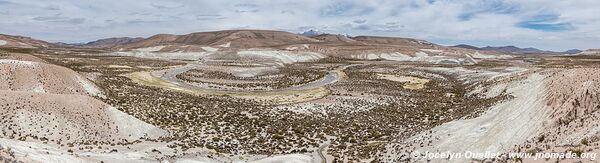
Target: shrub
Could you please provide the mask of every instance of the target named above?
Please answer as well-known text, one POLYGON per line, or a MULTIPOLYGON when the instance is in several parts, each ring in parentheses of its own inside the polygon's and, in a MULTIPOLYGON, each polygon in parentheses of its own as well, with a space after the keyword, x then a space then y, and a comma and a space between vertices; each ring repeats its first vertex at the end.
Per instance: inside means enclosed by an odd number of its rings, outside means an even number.
POLYGON ((584 152, 584 150, 580 148, 576 148, 578 149, 570 149, 568 150, 576 154, 578 156, 576 157, 581 157, 581 156, 584 152))
POLYGON ((538 142, 543 142, 545 139, 545 135, 540 135, 542 136, 538 137, 538 142))
POLYGON ((580 143, 583 145, 588 146, 589 144, 589 140, 588 142, 587 138, 583 138, 580 143))
POLYGON ((273 136, 273 138, 278 139, 284 139, 284 136, 282 135, 277 134, 273 136))

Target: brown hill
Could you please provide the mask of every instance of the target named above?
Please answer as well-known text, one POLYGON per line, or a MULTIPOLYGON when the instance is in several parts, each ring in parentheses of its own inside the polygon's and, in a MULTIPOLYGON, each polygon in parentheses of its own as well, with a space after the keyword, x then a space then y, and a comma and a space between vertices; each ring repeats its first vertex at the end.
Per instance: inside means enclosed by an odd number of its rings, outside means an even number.
POLYGON ((48 47, 51 45, 50 44, 44 41, 34 39, 29 37, 17 36, 8 35, 0 34, 0 47, 6 47, 27 48, 37 48, 48 47))
POLYGON ((162 45, 193 45, 212 46, 238 48, 246 48, 269 47, 293 44, 310 43, 314 43, 318 42, 317 40, 287 32, 263 30, 225 30, 227 31, 204 32, 193 33, 185 35, 172 35, 164 34, 156 35, 144 40, 122 46, 119 48, 137 48, 150 47, 162 45))
POLYGON ((239 58, 239 52, 251 57, 280 59, 298 57, 297 53, 310 53, 325 57, 365 60, 388 60, 418 62, 445 63, 472 64, 476 62, 470 55, 476 54, 475 50, 460 48, 455 48, 438 45, 422 40, 406 38, 371 36, 363 36, 351 37, 339 35, 324 34, 311 37, 307 37, 287 32, 260 30, 225 30, 227 31, 203 32, 193 33, 185 35, 169 35, 163 34, 154 36, 144 40, 116 47, 115 49, 132 56, 172 58, 174 56, 181 56, 190 55, 183 52, 191 52, 199 58, 207 57, 203 59, 220 61, 224 58, 239 58))
POLYGON ((345 37, 347 36, 326 34, 315 36, 311 38, 287 32, 280 31, 258 30, 225 30, 227 31, 204 32, 193 33, 185 35, 179 35, 159 34, 143 40, 117 47, 127 49, 144 48, 158 46, 169 46, 176 45, 185 48, 182 46, 201 46, 224 47, 244 49, 255 48, 277 48, 289 45, 304 44, 330 44, 333 46, 343 45, 341 46, 358 46, 367 45, 376 47, 381 46, 406 47, 429 48, 434 46, 434 44, 421 40, 405 38, 383 37, 371 36, 345 37))
POLYGON ((133 48, 140 48, 157 46, 162 45, 176 44, 175 40, 179 37, 177 35, 163 34, 159 34, 153 36, 146 39, 119 46, 116 47, 121 48, 128 48, 126 49, 133 48))
POLYGON ((135 38, 125 37, 120 37, 118 38, 110 38, 102 39, 86 43, 87 44, 80 45, 81 47, 98 48, 108 48, 116 46, 122 45, 139 41, 143 40, 144 38, 139 37, 135 38))
POLYGON ((427 53, 429 55, 465 56, 463 54, 470 54, 475 52, 473 50, 458 48, 454 48, 438 45, 422 40, 406 38, 371 36, 360 36, 347 38, 342 36, 330 35, 315 36, 316 39, 323 40, 323 43, 329 43, 334 45, 318 46, 320 51, 326 54, 344 58, 345 56, 350 55, 363 54, 361 55, 371 54, 394 53, 398 52, 407 55, 412 56, 419 52, 427 53))

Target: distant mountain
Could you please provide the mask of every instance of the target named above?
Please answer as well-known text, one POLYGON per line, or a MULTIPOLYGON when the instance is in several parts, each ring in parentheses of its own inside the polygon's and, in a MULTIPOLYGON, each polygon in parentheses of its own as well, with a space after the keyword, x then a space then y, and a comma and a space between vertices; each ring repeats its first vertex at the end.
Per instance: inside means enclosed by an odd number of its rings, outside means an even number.
POLYGON ((298 34, 300 35, 308 37, 312 37, 320 35, 326 34, 326 33, 311 29, 312 30, 309 30, 298 34))
POLYGON ((567 50, 569 51, 559 52, 542 50, 535 48, 521 48, 514 46, 503 46, 495 47, 489 46, 483 47, 481 48, 469 45, 463 44, 459 44, 451 47, 470 49, 474 50, 493 51, 501 53, 510 54, 576 54, 582 52, 581 50, 575 49, 567 50))
POLYGON ((458 48, 462 48, 476 50, 481 50, 481 48, 469 45, 463 44, 458 44, 460 45, 450 46, 453 47, 458 48))
POLYGON ((65 47, 86 48, 111 48, 116 46, 123 45, 140 41, 144 40, 144 38, 139 37, 135 38, 127 37, 119 37, 115 38, 111 38, 101 39, 94 41, 93 41, 86 43, 62 43, 64 42, 53 43, 53 45, 60 47, 65 47))
POLYGON ((582 50, 576 49, 570 49, 572 50, 568 50, 562 53, 566 54, 577 54, 583 52, 582 50))
MULTIPOLYGON (((499 52, 503 53, 516 54, 534 54, 547 53, 550 51, 544 51, 539 49, 533 48, 521 48, 514 46, 507 46, 495 47, 487 46, 480 49, 482 50, 486 50, 499 52)), ((549 53, 553 53, 555 52, 551 52, 549 53)))
POLYGON ((89 42, 85 44, 81 45, 82 46, 86 47, 103 48, 107 48, 126 44, 143 40, 144 38, 139 37, 135 38, 125 37, 120 37, 118 38, 112 38, 102 39, 95 41, 89 42))

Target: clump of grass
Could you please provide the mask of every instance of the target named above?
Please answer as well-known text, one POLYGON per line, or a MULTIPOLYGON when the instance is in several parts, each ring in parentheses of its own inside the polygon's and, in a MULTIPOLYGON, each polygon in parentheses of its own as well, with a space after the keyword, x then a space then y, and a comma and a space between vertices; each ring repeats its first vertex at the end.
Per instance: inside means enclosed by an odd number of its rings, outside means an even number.
POLYGON ((578 156, 576 157, 581 157, 581 156, 584 152, 585 151, 581 148, 577 148, 573 149, 570 149, 568 150, 576 154, 578 156))
POLYGON ((581 144, 587 146, 589 145, 589 140, 588 142, 587 138, 583 138, 580 143, 581 144))

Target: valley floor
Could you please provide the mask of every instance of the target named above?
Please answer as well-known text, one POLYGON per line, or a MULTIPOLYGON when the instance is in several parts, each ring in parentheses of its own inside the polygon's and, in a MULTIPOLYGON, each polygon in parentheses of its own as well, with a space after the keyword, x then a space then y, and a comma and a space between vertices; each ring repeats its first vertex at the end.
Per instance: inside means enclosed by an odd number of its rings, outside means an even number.
MULTIPOLYGON (((100 53, 73 54, 62 51, 36 51, 28 54, 7 50, 0 54, 0 101, 2 121, 0 140, 0 159, 28 162, 303 162, 445 162, 449 160, 428 158, 418 155, 427 152, 488 152, 506 154, 512 152, 542 153, 547 152, 561 152, 592 153, 598 151, 600 128, 599 116, 600 58, 579 56, 500 59, 483 59, 472 65, 449 65, 400 61, 329 60, 320 58, 316 61, 287 63, 283 65, 258 65, 155 59, 108 55, 100 53)), ((452 162, 485 161, 539 161, 526 158, 458 158, 452 162)), ((542 161, 594 161, 589 159, 546 159, 542 161)))

